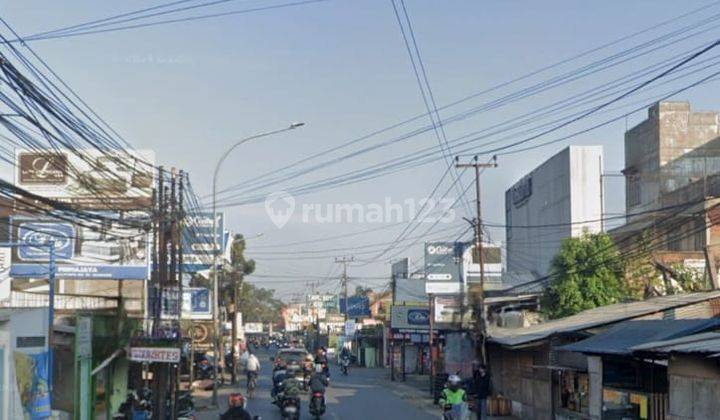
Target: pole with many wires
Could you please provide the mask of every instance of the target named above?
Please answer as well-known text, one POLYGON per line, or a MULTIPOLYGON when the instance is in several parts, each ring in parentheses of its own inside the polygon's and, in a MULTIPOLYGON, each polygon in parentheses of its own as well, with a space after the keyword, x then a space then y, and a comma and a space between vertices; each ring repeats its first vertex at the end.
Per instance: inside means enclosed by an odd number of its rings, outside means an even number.
MULTIPOLYGON (((459 163, 459 157, 456 157, 456 168, 474 168, 475 172, 476 202, 476 217, 473 224, 475 231, 475 250, 479 267, 479 274, 480 278, 479 289, 474 300, 475 306, 474 311, 475 325, 477 336, 477 350, 482 364, 486 364, 487 358, 485 344, 487 334, 486 329, 486 321, 484 299, 485 273, 482 238, 482 220, 481 205, 480 168, 494 168, 498 166, 495 155, 490 163, 479 163, 477 154, 471 163, 459 163)), ((464 293, 465 285, 462 285, 462 289, 464 293)), ((462 307, 465 302, 461 302, 462 307)))

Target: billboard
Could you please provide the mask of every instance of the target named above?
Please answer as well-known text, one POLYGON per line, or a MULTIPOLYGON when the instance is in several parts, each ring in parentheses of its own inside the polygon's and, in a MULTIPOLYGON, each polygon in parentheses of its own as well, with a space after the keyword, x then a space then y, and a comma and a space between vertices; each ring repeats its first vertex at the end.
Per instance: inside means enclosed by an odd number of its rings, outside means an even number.
POLYGON ((212 301, 211 299, 212 293, 208 288, 192 287, 184 287, 183 290, 182 317, 186 319, 212 319, 212 301))
POLYGON ((461 298, 458 296, 439 296, 434 298, 434 321, 440 323, 456 323, 461 321, 462 309, 461 298))
POLYGON ((191 339, 195 350, 207 350, 212 348, 212 342, 214 331, 213 321, 183 321, 183 338, 191 339))
POLYGON ((396 262, 391 265, 391 276, 396 279, 400 278, 404 279, 409 277, 409 265, 408 258, 404 258, 396 262))
POLYGON ((462 243, 456 242, 430 242, 425 244, 425 257, 426 293, 447 293, 454 294, 460 292, 462 280, 461 274, 462 264, 462 256, 463 248, 462 243))
POLYGON ((87 149, 72 152, 63 150, 17 150, 16 157, 15 184, 34 194, 62 202, 71 206, 84 209, 128 210, 137 209, 149 209, 152 205, 155 173, 153 167, 155 160, 154 152, 147 150, 103 150, 87 149))
MULTIPOLYGON (((148 233, 141 228, 144 212, 134 212, 123 214, 106 212, 97 214, 104 217, 90 221, 84 221, 78 224, 52 218, 17 216, 12 218, 11 227, 13 240, 30 244, 42 244, 54 239, 57 268, 56 274, 57 278, 83 279, 129 279, 144 280, 149 276, 148 233)), ((22 246, 12 248, 10 275, 14 277, 46 277, 48 272, 49 250, 46 246, 22 246)))
POLYGON ((343 313, 347 312, 347 316, 350 318, 354 318, 367 317, 371 316, 370 305, 368 296, 352 296, 347 299, 348 300, 347 311, 346 310, 345 299, 343 298, 340 299, 340 312, 343 313))
POLYGON ((256 334, 263 333, 264 329, 264 327, 263 323, 257 322, 246 322, 243 327, 245 333, 256 334))
POLYGON ((212 212, 201 212, 188 214, 185 220, 182 242, 183 254, 183 271, 190 273, 209 269, 212 265, 212 254, 216 241, 220 245, 219 252, 225 249, 224 222, 224 217, 223 213, 216 213, 216 226, 215 235, 213 235, 213 223, 212 212))
POLYGON ((391 328, 399 330, 429 330, 430 320, 430 311, 428 307, 414 306, 395 305, 392 307, 391 320, 391 328))

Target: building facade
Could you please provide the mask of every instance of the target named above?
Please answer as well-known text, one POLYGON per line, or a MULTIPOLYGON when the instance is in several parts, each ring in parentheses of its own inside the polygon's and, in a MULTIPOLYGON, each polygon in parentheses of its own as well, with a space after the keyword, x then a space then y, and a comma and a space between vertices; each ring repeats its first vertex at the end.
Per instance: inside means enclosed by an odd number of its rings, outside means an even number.
POLYGON ((569 146, 556 154, 516 182, 505 194, 507 256, 507 272, 512 273, 530 272, 537 277, 548 274, 551 261, 564 238, 581 235, 583 231, 598 232, 602 230, 602 183, 603 153, 602 146, 569 146))
POLYGON ((661 101, 648 109, 648 118, 625 133, 625 167, 623 171, 626 178, 626 210, 629 215, 643 211, 659 208, 663 196, 706 176, 720 171, 720 150, 713 144, 720 134, 720 114, 716 112, 706 112, 692 111, 689 102, 661 101))

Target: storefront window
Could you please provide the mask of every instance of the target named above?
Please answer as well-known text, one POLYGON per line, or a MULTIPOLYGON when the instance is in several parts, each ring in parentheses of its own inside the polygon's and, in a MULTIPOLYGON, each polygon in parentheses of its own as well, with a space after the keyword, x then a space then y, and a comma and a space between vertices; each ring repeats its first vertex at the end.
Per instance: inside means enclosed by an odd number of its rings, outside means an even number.
POLYGON ((579 413, 588 414, 588 399, 589 381, 587 373, 578 372, 570 370, 561 371, 560 378, 560 406, 565 409, 579 413))

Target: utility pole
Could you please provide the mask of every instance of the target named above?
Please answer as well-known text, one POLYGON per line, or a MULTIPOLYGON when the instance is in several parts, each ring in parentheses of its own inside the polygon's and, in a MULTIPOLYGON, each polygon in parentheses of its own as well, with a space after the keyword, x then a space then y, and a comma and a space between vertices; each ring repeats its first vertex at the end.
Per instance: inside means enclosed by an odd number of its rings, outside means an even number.
POLYGON ((347 279, 348 281, 347 272, 347 264, 354 261, 354 257, 350 256, 350 257, 335 258, 335 262, 343 265, 342 283, 344 300, 345 304, 344 319, 346 322, 348 319, 348 288, 347 279))
MULTIPOLYGON (((497 168, 497 159, 494 155, 491 163, 479 163, 477 154, 471 163, 459 163, 459 157, 456 157, 456 168, 474 168, 475 174, 476 198, 476 217, 474 222, 475 236, 475 248, 478 255, 478 260, 480 275, 480 284, 479 291, 477 295, 477 304, 474 312, 475 322, 479 344, 480 359, 482 364, 486 364, 487 358, 485 344, 487 335, 484 299, 485 278, 484 269, 484 260, 482 240, 482 223, 481 200, 480 177, 480 168, 497 168)), ((461 307, 464 303, 465 302, 461 302, 461 307)))

